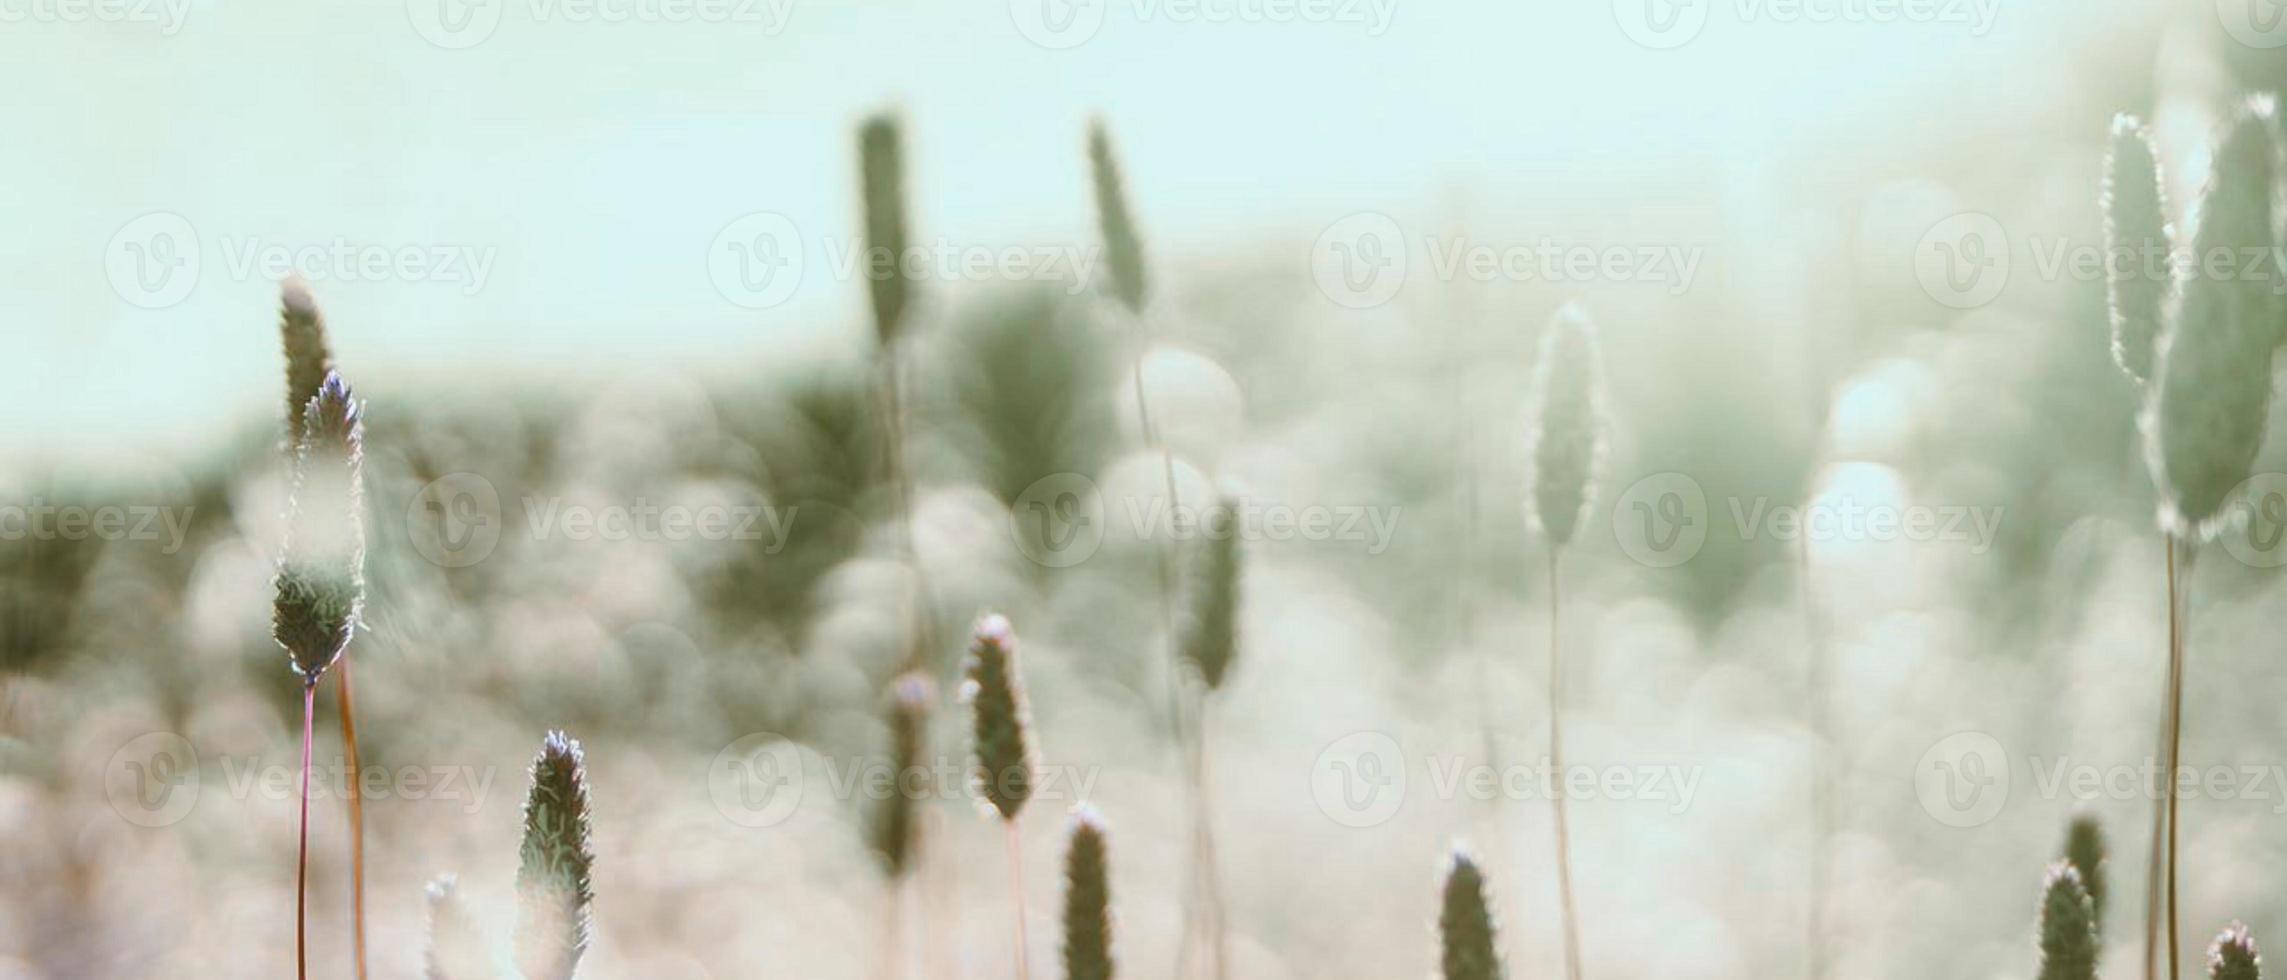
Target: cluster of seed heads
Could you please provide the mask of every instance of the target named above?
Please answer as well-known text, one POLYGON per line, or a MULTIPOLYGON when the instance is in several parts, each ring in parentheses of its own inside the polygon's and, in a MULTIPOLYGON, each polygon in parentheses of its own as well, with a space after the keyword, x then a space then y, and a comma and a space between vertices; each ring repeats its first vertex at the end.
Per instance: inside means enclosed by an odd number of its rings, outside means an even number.
POLYGON ((2211 980, 2260 980, 2260 954, 2246 926, 2235 922, 2222 931, 2212 943, 2207 955, 2208 969, 2211 980))
POLYGON ((2078 872, 2069 861, 2057 861, 2048 870, 2039 913, 2040 980, 2094 980, 2097 957, 2097 936, 2094 906, 2078 872))
POLYGON ((1235 521, 1239 510, 1237 501, 1227 495, 1216 504, 1214 519, 1231 532, 1210 536, 1203 544, 1195 574, 1190 577, 1190 595, 1181 634, 1180 649, 1210 690, 1220 689, 1237 654, 1237 617, 1239 608, 1242 555, 1235 521))
POLYGON ((926 788, 914 789, 908 781, 929 776, 921 756, 935 693, 926 675, 910 673, 899 678, 893 686, 889 715, 892 771, 896 775, 895 790, 874 809, 868 834, 871 848, 892 880, 903 876, 910 870, 916 824, 916 797, 928 797, 926 788))
POLYGON ((873 266, 868 278, 879 342, 886 346, 896 342, 910 298, 910 286, 904 274, 902 261, 909 244, 904 197, 904 171, 902 141, 896 118, 885 114, 866 119, 860 129, 860 165, 867 254, 890 256, 887 266, 873 266))
POLYGON ((1094 120, 1089 127, 1088 144, 1093 189, 1107 266, 1111 275, 1111 293, 1130 313, 1141 314, 1148 299, 1148 286, 1140 236, 1125 197, 1122 175, 1106 129, 1101 120, 1094 120))

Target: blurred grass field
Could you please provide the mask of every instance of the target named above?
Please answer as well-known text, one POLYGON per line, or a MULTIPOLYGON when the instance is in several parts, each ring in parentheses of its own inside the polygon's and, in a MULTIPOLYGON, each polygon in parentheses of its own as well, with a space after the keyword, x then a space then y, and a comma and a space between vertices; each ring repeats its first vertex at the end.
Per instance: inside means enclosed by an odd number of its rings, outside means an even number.
MULTIPOLYGON (((1565 559, 1568 748, 1575 765, 1691 774, 1689 798, 1574 800, 1574 856, 1587 972, 1602 978, 1789 977, 1802 969, 1812 833, 1804 603, 1816 613, 1831 688, 1828 961, 1836 978, 2028 976, 2038 878, 2076 812, 2105 821, 2119 895, 2139 891, 2149 800, 2057 783, 2070 766, 2132 766, 2150 753, 2167 625, 2154 497, 2134 440, 2137 395, 2108 359, 2102 281, 2042 274, 2031 249, 2102 242, 2095 190, 2110 115, 2150 113, 2172 162, 2198 169, 2207 125, 2238 92, 2276 89, 2281 70, 2205 21, 2157 12, 2075 45, 2003 91, 2008 123, 1768 139, 1752 151, 1459 173, 1385 209, 1413 240, 1677 247, 1701 259, 1691 283, 1440 278, 1419 254, 1394 301, 1353 311, 1312 275, 1317 222, 1286 213, 1207 242, 1152 207, 1203 185, 1157 185, 1137 153, 1138 209, 1161 292, 1147 324, 1117 312, 1094 282, 925 282, 908 349, 916 557, 928 584, 939 690, 953 692, 967 624, 992 609, 1016 624, 1043 764, 1067 777, 1025 819, 1034 971, 1053 977, 1063 811, 1081 795, 1108 820, 1122 976, 1170 975, 1187 892, 1186 792, 1169 722, 1153 536, 1135 518, 1167 503, 1133 408, 1135 355, 1188 505, 1226 489, 1273 512, 1329 512, 1357 533, 1250 533, 1238 664, 1216 710, 1212 796, 1231 915, 1234 978, 1428 976, 1441 855, 1462 840, 1484 855, 1512 976, 1555 976, 1559 939, 1544 799, 1473 800, 1452 774, 1484 759, 1483 723, 1509 764, 1545 754, 1548 568, 1524 517, 1526 394, 1542 327, 1561 302, 1582 301, 1601 326, 1613 442, 1590 521, 1565 559), (1959 310, 1916 272, 1929 229, 1963 210, 1995 215, 2020 250, 1998 298, 1959 310), (1996 814, 1958 827, 1916 790, 1928 756, 1961 731, 1992 737, 2012 764, 1996 814), (1807 502, 1993 516, 1989 530, 1795 539, 1743 516, 1807 502), (1406 784, 1394 813, 1366 822, 1325 795, 1328 753, 1366 733, 1399 746, 1406 784), (1675 563, 1643 559, 1639 487, 1696 491, 1704 541, 1675 563), (1095 495, 1085 524, 1043 487, 1095 495), (1047 538, 1082 534, 1078 558, 1047 538)), ((883 889, 860 830, 869 800, 849 774, 880 763, 909 581, 862 314, 754 315, 768 328, 643 359, 599 339, 600 356, 459 355, 417 329, 408 341, 373 285, 320 285, 341 368, 367 400, 367 620, 354 645, 363 765, 385 779, 366 804, 369 913, 379 976, 417 976, 426 936, 421 886, 451 871, 488 933, 509 935, 523 769, 542 730, 564 728, 586 744, 599 854, 593 977, 877 977, 883 889), (650 508, 733 516, 734 530, 581 531, 564 519, 650 508), (748 784, 755 745, 798 763, 797 803, 764 819, 748 784)), ((265 387, 224 397, 229 423, 149 451, 0 452, 0 505, 19 518, 67 506, 156 515, 155 534, 0 535, 0 978, 278 975, 291 959, 294 795, 269 780, 297 763, 296 681, 270 637, 270 585, 287 489, 274 416, 275 361, 231 368, 265 387), (188 745, 196 763, 150 781, 153 746, 188 745)), ((2287 594, 2277 571, 2215 549, 2201 558, 2188 693, 2187 761, 2287 776, 2274 626, 2287 594)), ((2287 923, 2270 871, 2287 859, 2287 785, 2186 800, 2183 918, 2194 937, 2243 919, 2261 936, 2287 923)), ((970 800, 951 790, 927 804, 945 978, 1010 975, 1001 843, 970 800)), ((339 795, 319 795, 313 820, 312 959, 330 977, 348 960, 339 795)), ((238 281, 200 294, 198 327, 234 351, 274 342, 274 286, 238 281)), ((950 696, 932 718, 933 752, 958 773, 969 719, 950 696)), ((2132 976, 2133 900, 2114 903, 2104 977, 2132 976)), ((856 205, 847 173, 793 192, 821 211, 856 205)), ((959 196, 922 147, 913 161, 917 200, 959 196)), ((863 295, 814 265, 804 288, 863 295)), ((2275 435, 2256 469, 2287 470, 2275 435)), ((1936 78, 1942 58, 1897 66, 1936 78)))

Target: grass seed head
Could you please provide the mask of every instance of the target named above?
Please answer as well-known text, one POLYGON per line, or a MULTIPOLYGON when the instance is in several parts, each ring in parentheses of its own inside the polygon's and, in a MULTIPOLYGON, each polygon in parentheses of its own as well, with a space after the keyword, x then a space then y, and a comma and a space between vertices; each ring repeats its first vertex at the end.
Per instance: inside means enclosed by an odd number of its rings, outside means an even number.
POLYGON ((304 407, 302 432, 294 458, 294 487, 288 503, 287 535, 274 582, 273 637, 305 682, 313 684, 346 651, 358 622, 364 599, 363 563, 365 546, 362 516, 363 408, 339 374, 329 372, 304 407))
POLYGON ((281 338, 286 365, 287 450, 292 453, 300 445, 305 424, 305 407, 333 368, 324 321, 305 282, 298 277, 290 277, 281 287, 281 338))
POLYGON ((2078 873, 2068 861, 2057 861, 2048 870, 2039 916, 2040 980, 2094 980, 2097 958, 2097 939, 2093 905, 2078 873))
POLYGON ((920 800, 930 797, 929 770, 921 758, 935 692, 926 675, 911 672, 894 681, 889 718, 891 733, 891 759, 895 780, 891 793, 877 804, 868 827, 868 844, 891 879, 900 878, 909 870, 915 843, 915 811, 920 800))
POLYGON ((425 960, 426 980, 490 980, 493 976, 485 944, 458 893, 456 876, 445 874, 435 878, 426 888, 426 899, 429 921, 429 945, 425 960))
POLYGON ((1033 793, 1033 760, 1029 737, 1029 717, 1017 656, 1017 642, 1007 618, 996 613, 987 615, 977 622, 969 652, 962 696, 973 708, 974 761, 973 778, 976 790, 1004 820, 1014 820, 1033 793))
POLYGON ((1484 875, 1472 857, 1458 848, 1453 854, 1443 885, 1439 923, 1443 980, 1497 980, 1503 975, 1484 875))
POLYGON ((1570 303, 1558 311, 1544 332, 1532 382, 1531 403, 1535 414, 1527 438, 1532 500, 1527 512, 1553 548, 1569 543, 1590 508, 1606 445, 1598 348, 1595 327, 1582 307, 1570 303))
POLYGON ((899 125, 893 114, 883 113, 865 120, 860 131, 860 165, 867 257, 886 256, 886 264, 866 266, 879 343, 888 346, 898 338, 910 297, 910 284, 905 276, 904 259, 909 243, 904 188, 904 161, 899 125))
POLYGON ((2183 283, 2160 349, 2156 381, 2144 420, 2148 460, 2162 497, 2160 518, 2163 529, 2185 540, 2212 537, 2224 524, 2228 494, 2247 478, 2262 443, 2271 390, 2271 358, 2287 313, 2287 299, 2277 292, 2283 274, 2276 261, 2275 197, 2278 180, 2278 136, 2271 99, 2258 97, 2235 115, 2214 155, 2213 170, 2193 221, 2195 255, 2261 256, 2269 274, 2257 278, 2236 265, 2229 275, 2194 274, 2183 283))
POLYGON ((1063 950, 1067 980, 1110 980, 1114 976, 1107 851, 1107 831, 1099 816, 1084 804, 1074 810, 1065 865, 1066 896, 1063 916, 1064 938, 1063 950))
POLYGON ((2212 944, 2207 955, 2210 980, 2260 980, 2260 954, 2245 924, 2234 922, 2219 934, 2212 944))
POLYGON ((591 931, 593 850, 583 752, 579 742, 558 731, 548 732, 532 764, 517 879, 521 908, 517 940, 517 961, 527 980, 570 980, 589 943, 591 931))
POLYGON ((2078 874, 2091 902, 2092 914, 2100 936, 2106 904, 2106 846, 2100 825, 2094 816, 2077 816, 2070 824, 2064 856, 2078 874))
POLYGON ((2114 118, 2101 195, 2108 255, 2114 260, 2108 265, 2107 294, 2113 356, 2119 367, 2138 383, 2148 383, 2153 377, 2154 350, 2161 331, 2163 312, 2175 284, 2169 252, 2173 234, 2167 222, 2162 174, 2149 131, 2136 117, 2123 113, 2114 118))
POLYGON ((1199 555, 1199 572, 1191 577, 1191 592, 1183 628, 1181 650, 1188 661, 1195 667, 1210 690, 1219 689, 1238 653, 1236 620, 1240 601, 1242 554, 1240 545, 1239 502, 1227 495, 1217 502, 1209 518, 1209 534, 1199 555))
POLYGON ((1123 177, 1103 121, 1091 121, 1088 138, 1093 187, 1106 263, 1111 275, 1111 289, 1114 297, 1132 313, 1141 314, 1148 297, 1146 273, 1141 240, 1124 192, 1123 177))

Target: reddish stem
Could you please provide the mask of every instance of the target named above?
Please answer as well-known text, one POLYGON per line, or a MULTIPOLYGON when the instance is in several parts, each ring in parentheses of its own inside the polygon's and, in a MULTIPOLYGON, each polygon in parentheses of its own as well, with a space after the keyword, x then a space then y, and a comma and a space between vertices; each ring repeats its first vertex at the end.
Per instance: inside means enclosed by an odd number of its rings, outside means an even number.
POLYGON ((296 944, 297 978, 307 979, 306 923, 309 793, 314 722, 315 679, 306 679, 304 686, 304 707, 301 772, 299 832, 296 879, 296 944))
POLYGON ((353 937, 355 976, 360 980, 367 976, 365 930, 361 776, 352 702, 349 658, 345 656, 338 661, 338 705, 346 765, 352 887, 353 937))

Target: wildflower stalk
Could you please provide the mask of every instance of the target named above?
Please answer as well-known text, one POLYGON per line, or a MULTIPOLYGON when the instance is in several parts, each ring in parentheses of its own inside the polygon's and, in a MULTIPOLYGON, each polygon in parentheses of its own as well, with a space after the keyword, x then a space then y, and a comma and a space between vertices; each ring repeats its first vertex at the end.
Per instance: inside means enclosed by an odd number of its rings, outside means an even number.
POLYGON ((303 727, 296 882, 296 961, 298 978, 307 979, 306 931, 309 789, 312 764, 312 750, 314 723, 315 679, 303 682, 303 727))
MULTIPOLYGON (((875 319, 877 398, 884 440, 884 472, 896 498, 903 551, 910 570, 906 593, 906 636, 896 684, 900 700, 896 750, 917 759, 927 750, 926 703, 915 706, 901 703, 910 681, 925 699, 930 671, 927 651, 936 631, 933 600, 919 551, 914 502, 915 488, 906 453, 909 431, 906 406, 903 343, 912 288, 902 260, 909 243, 905 196, 903 143, 895 116, 884 112, 867 119, 860 127, 859 146, 862 211, 869 256, 869 296, 875 319)), ((896 841, 876 840, 877 847, 887 860, 889 952, 893 965, 902 941, 899 891, 909 863, 925 861, 924 834, 911 819, 913 800, 893 798, 880 833, 895 835, 896 841)), ((924 890, 923 932, 934 935, 934 902, 924 890)))
POLYGON ((1546 541, 1549 602, 1548 683, 1550 767, 1561 776, 1551 795, 1558 887, 1565 939, 1565 963, 1567 980, 1581 980, 1581 955, 1571 867, 1567 796, 1563 791, 1563 658, 1560 640, 1560 562, 1562 550, 1586 518, 1605 448, 1597 349, 1593 324, 1581 308, 1569 304, 1558 312, 1544 332, 1533 381, 1534 423, 1527 433, 1531 468, 1528 515, 1546 541))
POLYGON ((2245 924, 2234 922, 2216 937, 2208 950, 2209 980, 2260 980, 2260 954, 2245 924))
POLYGON ((1025 899, 1018 818, 1034 791, 1034 757, 1028 734, 1029 713, 1018 664, 1016 639, 1007 618, 991 613, 980 620, 973 633, 963 694, 973 709, 974 759, 972 778, 979 795, 1004 825, 1010 871, 1015 924, 1017 978, 1028 979, 1025 899))
MULTIPOLYGON (((2254 459, 2263 444, 2271 390, 2271 357, 2287 314, 2287 300, 2273 290, 2273 279, 2287 271, 2278 265, 2275 220, 2280 148, 2274 106, 2270 97, 2258 97, 2234 114, 2215 150, 2210 177, 2193 223, 2196 254, 2263 255, 2274 262, 2265 276, 2198 275, 2183 282, 2172 308, 2173 320, 2163 338, 2143 425, 2148 461, 2161 497, 2160 524, 2170 539, 2170 644, 2165 713, 2165 759, 2171 790, 2158 802, 2166 832, 2165 889, 2166 915, 2168 975, 2175 980, 2181 964, 2175 899, 2179 802, 2174 786, 2182 742, 2185 651, 2188 641, 2189 577, 2197 543, 2214 538, 2228 521, 2227 501, 2250 476, 2254 459)), ((2148 947, 2153 930, 2148 909, 2148 947)))
MULTIPOLYGON (((1146 450, 1158 454, 1164 490, 1171 513, 1181 507, 1172 452, 1164 441, 1154 419, 1147 392, 1144 362, 1150 348, 1148 276, 1139 229, 1125 195, 1124 180, 1103 120, 1092 120, 1088 135, 1093 195, 1105 248, 1112 297, 1137 328, 1130 368, 1139 432, 1146 450)), ((1176 623, 1177 574, 1173 543, 1162 537, 1155 542, 1154 555, 1159 591, 1161 633, 1167 640, 1170 671, 1167 689, 1167 710, 1179 757, 1193 760, 1187 780, 1195 815, 1204 813, 1203 735, 1186 722, 1181 646, 1176 623)), ((1186 918, 1176 958, 1179 975, 1192 958, 1198 919, 1205 919, 1216 978, 1225 977, 1222 896, 1216 874, 1194 872, 1196 907, 1186 918)), ((1194 825, 1194 860, 1213 853, 1211 833, 1202 817, 1194 825)))

